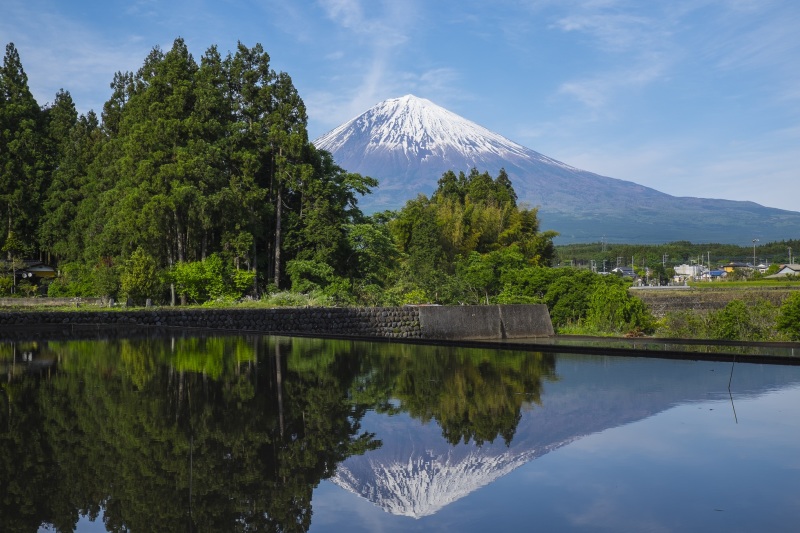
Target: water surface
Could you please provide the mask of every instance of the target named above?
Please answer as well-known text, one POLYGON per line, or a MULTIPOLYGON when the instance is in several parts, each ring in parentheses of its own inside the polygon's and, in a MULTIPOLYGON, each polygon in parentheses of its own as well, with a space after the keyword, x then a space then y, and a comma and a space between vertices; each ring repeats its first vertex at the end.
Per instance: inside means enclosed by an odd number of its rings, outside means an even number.
POLYGON ((3 531, 432 531, 444 530, 641 531, 794 531, 800 515, 800 367, 563 354, 259 336, 175 337, 0 344, 0 521, 3 531))

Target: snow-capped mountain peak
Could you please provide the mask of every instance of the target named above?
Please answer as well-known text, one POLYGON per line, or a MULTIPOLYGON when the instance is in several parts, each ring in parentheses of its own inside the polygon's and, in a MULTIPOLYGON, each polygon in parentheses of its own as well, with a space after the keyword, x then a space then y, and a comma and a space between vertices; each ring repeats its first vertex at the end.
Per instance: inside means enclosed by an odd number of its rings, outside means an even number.
POLYGON ((530 151, 519 145, 426 99, 409 94, 399 98, 388 99, 316 140, 314 144, 319 148, 335 153, 350 143, 356 142, 364 148, 365 154, 380 152, 401 152, 411 159, 423 159, 437 155, 442 156, 455 152, 472 157, 490 154, 501 157, 520 156, 530 151))

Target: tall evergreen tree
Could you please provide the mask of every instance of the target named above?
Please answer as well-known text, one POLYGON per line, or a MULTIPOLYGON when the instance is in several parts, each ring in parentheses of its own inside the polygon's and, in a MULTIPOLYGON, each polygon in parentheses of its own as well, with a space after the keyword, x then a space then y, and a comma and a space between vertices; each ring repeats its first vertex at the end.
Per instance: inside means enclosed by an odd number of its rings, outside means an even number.
MULTIPOLYGON (((228 155, 231 169, 229 186, 236 204, 241 206, 242 219, 252 237, 253 266, 258 271, 262 251, 271 249, 272 240, 268 234, 275 205, 268 201, 274 169, 271 145, 269 141, 270 122, 269 117, 274 107, 272 91, 276 74, 270 67, 270 57, 259 44, 250 49, 240 42, 234 55, 228 58, 230 96, 233 112, 233 121, 230 126, 228 155)), ((268 263, 270 254, 262 254, 268 263)))
POLYGON ((273 168, 273 184, 275 208, 273 281, 276 287, 280 287, 282 271, 282 240, 284 228, 282 217, 285 195, 293 192, 301 193, 303 186, 312 176, 313 169, 303 158, 308 141, 306 129, 307 119, 305 105, 294 87, 288 74, 281 72, 277 77, 274 87, 275 108, 270 116, 269 140, 272 148, 273 168))
POLYGON ((79 230, 75 223, 79 205, 85 194, 82 190, 86 182, 89 165, 97 155, 102 139, 98 119, 93 112, 78 117, 73 101, 68 92, 62 90, 57 94, 55 104, 47 110, 48 120, 48 133, 53 149, 54 162, 50 183, 43 201, 44 213, 38 231, 41 246, 44 251, 60 259, 74 260, 78 259, 74 251, 81 248, 74 239, 79 230))
POLYGON ((29 90, 27 76, 24 71, 19 54, 13 43, 9 43, 6 47, 3 64, 0 70, 0 208, 7 231, 0 232, 0 239, 5 239, 6 235, 13 233, 31 249, 37 248, 36 231, 41 211, 41 199, 48 182, 46 143, 42 111, 29 90))

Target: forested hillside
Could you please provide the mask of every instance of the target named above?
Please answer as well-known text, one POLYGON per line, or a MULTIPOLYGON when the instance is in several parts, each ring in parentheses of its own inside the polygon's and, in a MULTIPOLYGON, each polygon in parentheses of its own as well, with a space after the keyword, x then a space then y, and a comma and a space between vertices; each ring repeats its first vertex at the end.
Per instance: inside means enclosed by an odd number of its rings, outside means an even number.
MULTIPOLYGON (((345 226, 361 220, 355 197, 367 193, 377 182, 337 167, 328 153, 316 150, 307 140, 306 109, 288 74, 272 70, 269 57, 259 44, 252 48, 240 44, 234 53, 223 56, 212 45, 197 63, 181 38, 166 52, 154 47, 137 72, 117 72, 111 84, 112 93, 99 118, 93 111, 79 117, 69 92, 61 89, 52 103, 41 108, 31 95, 20 57, 13 44, 7 45, 0 81, 0 206, 8 230, 0 232, 0 243, 10 259, 39 257, 74 273, 87 268, 113 285, 115 276, 102 273, 134 260, 159 270, 206 259, 217 253, 224 266, 245 272, 262 283, 285 284, 287 262, 298 258, 322 261, 341 272, 349 255, 345 226)), ((238 285, 246 285, 246 275, 238 277, 238 285)), ((99 288, 101 292, 114 292, 114 286, 99 288)))

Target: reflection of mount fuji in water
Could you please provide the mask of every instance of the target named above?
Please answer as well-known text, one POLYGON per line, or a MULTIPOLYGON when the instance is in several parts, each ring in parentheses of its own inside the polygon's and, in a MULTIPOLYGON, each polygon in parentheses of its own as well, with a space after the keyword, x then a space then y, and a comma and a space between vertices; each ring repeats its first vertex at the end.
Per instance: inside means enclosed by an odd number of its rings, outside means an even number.
MULTIPOLYGON (((390 513, 418 518, 434 514, 447 505, 496 480, 534 459, 590 434, 644 419, 680 404, 712 400, 728 399, 729 364, 640 358, 596 358, 560 355, 557 362, 558 382, 546 383, 541 405, 534 405, 523 413, 512 442, 507 446, 500 437, 479 447, 472 443, 452 446, 442 437, 440 428, 434 422, 424 425, 405 414, 391 417, 370 413, 363 421, 363 428, 374 433, 384 443, 380 449, 349 458, 340 465, 332 481, 341 487, 370 501, 390 513)), ((782 376, 782 366, 737 364, 735 368, 731 388, 733 399, 760 394, 798 383, 782 376)), ((731 411, 731 424, 736 423, 731 411)))

